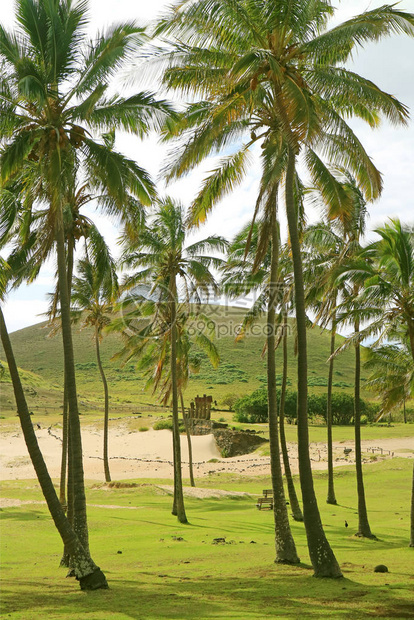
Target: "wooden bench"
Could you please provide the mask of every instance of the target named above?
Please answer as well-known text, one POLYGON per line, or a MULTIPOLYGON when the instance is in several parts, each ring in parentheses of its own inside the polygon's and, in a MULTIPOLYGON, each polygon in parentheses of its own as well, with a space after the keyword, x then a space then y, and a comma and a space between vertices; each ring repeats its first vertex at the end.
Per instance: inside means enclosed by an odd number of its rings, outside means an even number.
POLYGON ((263 495, 263 497, 258 498, 257 502, 256 507, 260 510, 264 509, 273 510, 273 490, 271 489, 266 489, 262 491, 263 495))

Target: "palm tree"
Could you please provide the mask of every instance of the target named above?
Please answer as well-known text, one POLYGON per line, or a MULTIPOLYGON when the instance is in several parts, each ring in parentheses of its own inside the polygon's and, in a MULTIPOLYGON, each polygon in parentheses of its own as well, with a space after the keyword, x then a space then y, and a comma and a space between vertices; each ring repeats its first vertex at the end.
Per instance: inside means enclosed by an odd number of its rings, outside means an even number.
MULTIPOLYGON (((269 305, 271 295, 269 289, 271 254, 271 247, 268 247, 266 253, 262 258, 260 265, 257 264, 258 252, 258 245, 263 243, 264 230, 267 225, 263 222, 245 226, 235 237, 230 246, 222 281, 222 285, 226 293, 233 296, 250 293, 253 289, 258 292, 257 300, 245 316, 238 339, 244 336, 248 328, 257 317, 263 314, 269 305)), ((283 363, 279 407, 279 426, 280 442, 291 509, 294 520, 303 522, 303 517, 297 497, 291 472, 284 428, 284 409, 287 381, 287 340, 288 336, 287 313, 292 285, 291 278, 291 262, 289 256, 288 247, 279 249, 278 271, 277 277, 273 274, 275 282, 273 293, 273 303, 277 304, 278 312, 273 328, 269 323, 267 330, 268 336, 275 330, 280 332, 273 346, 277 348, 282 340, 283 363)), ((271 469, 279 462, 275 449, 271 454, 271 469)), ((270 379, 272 384, 276 382, 276 375, 270 379)), ((267 342, 266 350, 271 345, 267 342)))
MULTIPOLYGON (((170 318, 167 304, 157 304, 157 320, 150 330, 142 326, 139 320, 148 315, 148 305, 152 313, 153 302, 138 300, 132 296, 124 299, 124 304, 137 303, 137 307, 123 316, 121 321, 113 321, 111 329, 121 329, 125 344, 123 349, 112 358, 122 359, 124 364, 137 359, 136 369, 147 377, 146 388, 151 388, 154 395, 157 391, 162 405, 167 406, 170 401, 172 392, 170 342, 170 318)), ((189 470, 191 486, 195 487, 192 456, 192 445, 189 425, 185 409, 183 395, 186 388, 191 374, 197 374, 201 367, 201 361, 194 349, 203 351, 214 368, 218 366, 220 360, 219 353, 214 343, 209 337, 208 317, 198 311, 194 312, 188 310, 187 303, 178 304, 177 313, 177 347, 178 389, 184 423, 186 431, 189 456, 189 470)))
POLYGON ((144 36, 142 29, 130 24, 115 26, 92 42, 86 40, 87 2, 80 2, 74 7, 71 2, 40 0, 16 0, 17 33, 13 34, 0 27, 1 90, 0 97, 0 120, 2 145, 0 155, 1 178, 6 181, 24 169, 35 167, 39 181, 35 188, 31 182, 23 190, 26 202, 35 205, 40 200, 47 205, 47 234, 54 239, 57 255, 60 307, 65 366, 65 380, 68 402, 73 460, 74 498, 74 528, 85 549, 88 543, 81 441, 71 327, 65 236, 64 204, 74 179, 74 170, 83 169, 86 177, 94 180, 94 188, 101 194, 103 189, 119 205, 123 204, 129 189, 143 203, 148 204, 156 190, 147 175, 136 163, 116 152, 108 142, 94 138, 93 133, 115 127, 141 135, 152 126, 158 126, 170 109, 164 102, 156 102, 150 93, 142 93, 126 98, 107 95, 108 87, 115 72, 131 58, 144 36))
POLYGON ((325 327, 330 320, 331 327, 330 348, 327 393, 327 409, 326 413, 327 425, 328 480, 327 504, 337 505, 337 501, 335 496, 333 462, 332 423, 332 395, 335 345, 336 335, 336 307, 338 303, 339 291, 332 280, 332 273, 341 257, 344 239, 336 233, 332 225, 320 223, 307 228, 304 235, 304 245, 306 249, 305 258, 305 274, 307 304, 317 313, 314 324, 321 323, 325 327))
POLYGON ((413 472, 412 485, 411 506, 411 518, 410 537, 410 542, 409 546, 414 548, 414 464, 413 466, 413 472))
POLYGON ((79 582, 82 590, 94 590, 108 587, 105 576, 92 560, 88 551, 81 543, 66 517, 49 474, 41 452, 38 445, 24 393, 4 319, 3 313, 0 306, 0 331, 2 344, 5 352, 13 385, 19 418, 27 448, 40 485, 51 515, 65 546, 69 551, 75 575, 79 582))
POLYGON ((176 312, 180 296, 188 303, 191 301, 200 302, 200 294, 207 296, 218 288, 209 267, 219 267, 222 260, 203 253, 210 251, 224 251, 227 245, 223 237, 213 236, 186 246, 186 236, 185 215, 183 207, 168 197, 159 201, 154 217, 145 229, 137 236, 131 231, 126 230, 124 262, 125 266, 137 270, 126 278, 124 286, 130 289, 145 284, 150 285, 150 296, 155 313, 148 325, 143 328, 143 334, 151 336, 159 336, 167 326, 169 338, 169 351, 163 346, 164 356, 168 351, 170 360, 170 378, 173 419, 174 473, 175 484, 173 512, 181 523, 187 522, 183 499, 178 410, 180 375, 180 340, 178 331, 179 319, 176 312))
POLYGON ((90 326, 94 328, 94 334, 97 362, 104 390, 104 422, 103 445, 103 455, 105 482, 111 482, 108 452, 109 391, 107 381, 101 360, 100 345, 105 327, 109 325, 114 303, 119 295, 119 289, 115 263, 109 253, 101 252, 99 256, 99 264, 96 260, 92 262, 89 257, 79 261, 77 265, 78 276, 74 276, 72 290, 72 302, 75 306, 75 311, 79 314, 78 319, 82 319, 82 327, 90 326))
MULTIPOLYGON (((349 337, 349 341, 354 343, 358 353, 360 342, 368 335, 378 335, 376 345, 386 337, 392 338, 403 335, 403 340, 407 341, 414 362, 414 234, 412 228, 403 225, 396 219, 376 230, 381 239, 369 245, 351 267, 348 273, 354 284, 354 299, 351 306, 350 316, 354 316, 355 332, 349 337), (359 331, 360 320, 368 320, 370 325, 359 331)), ((360 523, 360 534, 371 533, 366 527, 366 523, 360 523)), ((355 423, 357 423, 359 399, 356 408, 355 423)))
POLYGON ((179 122, 167 125, 166 134, 173 137, 183 137, 181 151, 175 149, 168 166, 168 177, 179 176, 197 165, 203 158, 235 141, 240 148, 224 158, 206 179, 200 193, 192 205, 191 222, 198 223, 204 221, 212 207, 241 180, 248 164, 248 148, 259 139, 262 143, 263 157, 279 159, 280 173, 285 170, 285 200, 294 270, 296 317, 298 340, 298 449, 305 524, 311 560, 317 576, 340 577, 341 572, 323 531, 313 485, 308 446, 306 316, 302 267, 295 198, 296 162, 299 155, 303 156, 314 178, 324 179, 325 193, 335 201, 342 190, 317 153, 322 151, 334 164, 350 166, 367 198, 379 195, 381 187, 380 175, 345 120, 349 115, 355 115, 375 126, 381 114, 396 123, 406 123, 407 111, 403 105, 365 79, 342 67, 356 47, 399 31, 413 35, 414 16, 389 5, 367 12, 327 31, 328 18, 335 12, 330 1, 306 2, 292 0, 275 3, 268 0, 201 0, 197 3, 187 0, 176 5, 157 26, 156 34, 169 37, 169 47, 164 53, 168 61, 163 80, 167 86, 202 99, 189 106, 179 122), (246 142, 239 140, 247 130, 250 136, 246 142))
MULTIPOLYGON (((1 306, 0 307, 0 336, 8 365, 16 402, 18 414, 26 445, 42 491, 52 518, 65 546, 68 550, 71 556, 74 573, 80 584, 81 589, 86 590, 102 589, 108 587, 105 575, 93 561, 89 553, 89 549, 84 547, 67 519, 57 495, 45 463, 37 441, 16 362, 1 306)), ((11 281, 13 276, 12 270, 7 262, 0 256, 0 299, 2 303, 5 299, 7 288, 11 281)), ((6 241, 5 237, 2 242, 6 241)))
POLYGON ((386 344, 373 348, 369 348, 366 353, 366 359, 364 363, 364 368, 370 372, 369 379, 366 383, 365 387, 376 392, 381 399, 381 409, 375 421, 378 421, 397 407, 403 407, 404 423, 407 422, 405 405, 407 400, 414 396, 414 367, 411 353, 405 342, 398 345, 394 344, 386 344))
POLYGON ((355 278, 362 280, 364 287, 358 300, 363 318, 368 319, 369 325, 360 332, 363 337, 376 335, 378 344, 386 338, 401 340, 401 331, 402 338, 406 339, 411 355, 414 361, 414 229, 410 226, 404 225, 397 219, 391 219, 389 223, 374 230, 381 238, 368 245, 362 255, 361 260, 352 272, 355 278))

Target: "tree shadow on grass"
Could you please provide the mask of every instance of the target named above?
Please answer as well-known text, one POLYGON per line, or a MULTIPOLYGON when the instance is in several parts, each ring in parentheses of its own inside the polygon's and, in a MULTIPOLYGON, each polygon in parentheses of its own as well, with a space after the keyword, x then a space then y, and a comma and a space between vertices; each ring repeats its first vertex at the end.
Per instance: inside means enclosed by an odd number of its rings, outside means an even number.
POLYGON ((1 512, 1 520, 14 520, 23 522, 35 520, 39 519, 44 521, 45 520, 51 520, 50 515, 44 511, 27 510, 27 507, 26 510, 17 510, 3 509, 1 512))
MULTIPOLYGON (((77 585, 73 582, 48 579, 47 585, 41 581, 17 581, 4 583, 3 597, 4 603, 3 613, 18 613, 20 618, 47 617, 51 610, 60 617, 78 619, 86 616, 91 620, 139 620, 234 618, 248 619, 253 618, 340 618, 355 619, 375 617, 380 618, 407 618, 414 617, 412 605, 401 597, 400 590, 375 586, 365 586, 346 579, 334 580, 313 579, 302 567, 266 567, 261 571, 256 571, 249 577, 220 578, 214 575, 192 577, 190 572, 182 576, 175 574, 137 573, 136 580, 123 580, 112 576, 109 590, 84 593, 76 591, 77 585)), ((173 567, 170 572, 178 570, 173 567)))

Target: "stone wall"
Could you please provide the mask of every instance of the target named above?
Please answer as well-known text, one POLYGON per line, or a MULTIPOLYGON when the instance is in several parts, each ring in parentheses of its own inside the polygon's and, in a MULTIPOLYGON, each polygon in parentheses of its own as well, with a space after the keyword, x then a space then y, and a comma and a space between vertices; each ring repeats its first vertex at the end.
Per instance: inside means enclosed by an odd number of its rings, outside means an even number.
POLYGON ((224 429, 213 429, 213 433, 218 447, 221 453, 222 457, 232 457, 247 454, 253 451, 268 440, 256 434, 247 432, 235 431, 224 429))
POLYGON ((269 441, 253 432, 241 431, 234 431, 227 428, 227 424, 215 422, 211 420, 193 418, 189 420, 190 434, 195 436, 200 435, 213 434, 222 457, 231 457, 251 453, 260 445, 269 441))

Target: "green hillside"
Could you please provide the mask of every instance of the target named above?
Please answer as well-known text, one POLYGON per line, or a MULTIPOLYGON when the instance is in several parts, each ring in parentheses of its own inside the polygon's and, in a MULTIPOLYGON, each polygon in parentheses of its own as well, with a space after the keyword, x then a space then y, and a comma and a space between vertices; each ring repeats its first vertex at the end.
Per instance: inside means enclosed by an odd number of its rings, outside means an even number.
MULTIPOLYGON (((215 341, 221 356, 221 363, 217 370, 212 369, 203 353, 199 352, 202 362, 200 374, 192 376, 186 395, 187 401, 198 394, 211 394, 218 404, 227 393, 243 395, 266 383, 266 364, 262 356, 265 339, 263 321, 256 326, 255 335, 250 335, 243 341, 235 343, 235 331, 243 316, 245 309, 210 306, 203 309, 209 313, 215 326, 215 341)), ((63 382, 63 366, 62 345, 60 333, 52 336, 45 322, 14 332, 11 336, 17 362, 22 368, 35 375, 23 375, 25 386, 36 388, 28 393, 29 406, 34 410, 61 407, 61 389, 63 382), (30 385, 37 376, 38 386, 30 385)), ((123 347, 120 335, 110 334, 104 337, 101 348, 103 361, 110 386, 111 400, 111 412, 133 410, 139 405, 156 402, 156 397, 144 389, 145 379, 136 372, 133 363, 122 368, 119 362, 112 362, 111 357, 123 347)), ((79 396, 83 413, 100 408, 103 398, 99 374, 95 359, 95 347, 91 328, 80 330, 74 327, 74 342, 79 396)), ((317 328, 308 331, 309 387, 311 392, 321 393, 326 390, 330 334, 317 328)), ((337 359, 334 374, 334 390, 351 392, 353 387, 353 351, 343 352, 337 359)), ((289 323, 289 387, 295 389, 296 377, 293 323, 289 323)), ((3 378, 0 400, 2 411, 15 408, 5 374, 3 378)), ((277 364, 281 372, 281 351, 277 351, 277 364)), ((4 354, 0 348, 0 359, 4 359, 4 354)))

